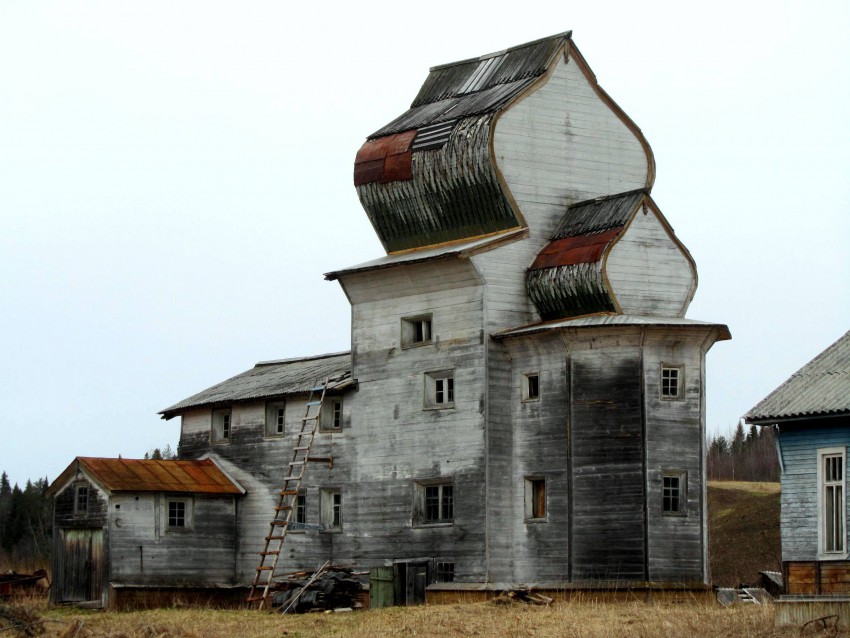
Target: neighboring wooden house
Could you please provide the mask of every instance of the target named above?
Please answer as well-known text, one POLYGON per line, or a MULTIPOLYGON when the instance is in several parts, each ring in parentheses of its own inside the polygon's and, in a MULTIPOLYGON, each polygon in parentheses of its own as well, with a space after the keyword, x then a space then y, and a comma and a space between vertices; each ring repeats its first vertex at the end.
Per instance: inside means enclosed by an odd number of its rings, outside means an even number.
POLYGON ((821 594, 850 594, 850 539, 847 528, 847 508, 848 504, 846 464, 850 442, 850 331, 797 372, 746 414, 746 423, 775 427, 781 470, 781 531, 783 572, 786 594, 816 595, 821 594))
POLYGON ((233 553, 237 528, 237 500, 245 492, 212 460, 138 460, 77 457, 50 486, 49 493, 54 496, 54 538, 51 598, 52 603, 88 603, 98 606, 117 606, 122 590, 181 587, 198 589, 231 588, 238 584, 233 553))
POLYGON ((684 318, 697 282, 695 263, 649 194, 656 174, 652 151, 638 128, 601 88, 568 32, 482 57, 433 68, 409 110, 368 138, 355 159, 354 181, 361 202, 388 255, 326 276, 339 282, 352 306, 352 352, 264 363, 161 411, 164 418, 181 417, 179 457, 190 460, 212 453, 246 491, 239 504, 234 550, 236 583, 252 583, 312 386, 333 376, 311 455, 327 462, 311 464, 300 489, 278 570, 310 569, 327 560, 383 570, 395 580, 395 603, 412 603, 453 589, 487 591, 529 582, 552 588, 704 588, 708 582, 705 447, 705 354, 716 341, 730 338, 726 326, 684 318))

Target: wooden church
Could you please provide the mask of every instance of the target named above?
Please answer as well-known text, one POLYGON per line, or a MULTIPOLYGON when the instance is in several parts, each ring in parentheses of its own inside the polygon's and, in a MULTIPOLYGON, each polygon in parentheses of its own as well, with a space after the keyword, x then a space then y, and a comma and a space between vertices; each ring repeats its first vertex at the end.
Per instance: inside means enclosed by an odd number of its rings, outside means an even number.
MULTIPOLYGON (((525 583, 554 588, 699 588, 708 583, 705 442, 705 356, 715 341, 731 338, 726 326, 684 318, 698 282, 694 261, 650 195, 655 175, 654 155, 638 127, 602 89, 568 32, 484 56, 432 68, 409 109, 368 137, 354 159, 354 183, 361 203, 387 255, 325 276, 340 283, 351 305, 351 352, 266 362, 161 411, 163 418, 181 417, 180 459, 211 459, 238 489, 232 555, 192 586, 239 587, 262 583, 274 573, 313 568, 326 561, 384 570, 395 583, 391 599, 400 604, 438 599, 448 591, 490 591, 525 583)), ((181 538, 173 557, 146 571, 145 586, 173 586, 172 567, 184 560, 187 534, 204 546, 206 530, 201 525, 171 531, 164 515, 156 535, 126 523, 112 534, 139 534, 128 546, 154 544, 167 556, 171 537, 181 538)), ((138 556, 112 555, 112 566, 138 556)), ((190 510, 198 499, 187 494, 184 507, 190 510)))

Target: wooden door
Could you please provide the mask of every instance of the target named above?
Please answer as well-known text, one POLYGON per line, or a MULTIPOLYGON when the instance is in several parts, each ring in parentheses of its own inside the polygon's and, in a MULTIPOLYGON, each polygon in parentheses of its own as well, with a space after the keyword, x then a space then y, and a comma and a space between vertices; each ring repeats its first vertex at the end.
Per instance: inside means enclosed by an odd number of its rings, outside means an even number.
POLYGON ((61 530, 60 556, 57 562, 58 572, 55 576, 54 584, 58 589, 57 602, 82 602, 102 599, 104 559, 103 544, 103 530, 99 528, 92 529, 73 529, 61 530))
POLYGON ((370 574, 370 608, 376 608, 393 606, 394 602, 394 588, 393 579, 394 571, 392 567, 376 567, 371 569, 370 574))

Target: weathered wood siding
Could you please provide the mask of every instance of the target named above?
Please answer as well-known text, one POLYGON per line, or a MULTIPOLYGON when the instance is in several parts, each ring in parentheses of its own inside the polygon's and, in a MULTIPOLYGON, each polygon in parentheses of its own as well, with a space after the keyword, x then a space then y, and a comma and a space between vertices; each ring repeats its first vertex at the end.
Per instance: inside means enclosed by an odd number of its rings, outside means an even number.
POLYGON ((233 584, 236 541, 236 498, 231 496, 178 495, 154 493, 124 493, 111 496, 109 513, 109 550, 111 567, 110 580, 113 584, 130 585, 177 585, 189 587, 198 587, 233 584), (186 528, 172 529, 168 528, 168 500, 180 499, 186 501, 190 524, 186 528))
POLYGON ((501 115, 496 123, 493 139, 495 160, 533 236, 550 236, 570 203, 645 187, 651 170, 646 152, 639 139, 600 97, 574 60, 567 62, 562 58, 555 65, 547 81, 501 115))
POLYGON ((641 383, 641 351, 632 345, 571 352, 570 360, 570 429, 572 480, 572 532, 571 536, 572 580, 644 580, 646 575, 644 468, 644 452, 641 383))
MULTIPOLYGON (((783 562, 826 560, 839 560, 847 556, 819 556, 818 551, 818 488, 817 466, 818 462, 818 450, 822 448, 847 448, 850 444, 850 429, 848 421, 836 419, 832 425, 825 425, 816 421, 803 421, 793 425, 781 425, 780 442, 783 466, 781 481, 781 537, 783 562)), ((845 509, 850 504, 845 487, 845 509)))
POLYGON ((675 241, 650 206, 645 204, 629 224, 623 236, 612 248, 606 260, 605 271, 612 289, 625 314, 671 317, 684 316, 696 286, 696 274, 695 269, 680 245, 675 241))
POLYGON ((703 379, 705 330, 681 330, 674 332, 658 329, 647 331, 643 353, 643 368, 646 426, 646 441, 649 578, 654 581, 681 582, 707 582, 706 547, 706 514, 703 500, 705 487, 704 448, 705 435, 703 403, 704 392, 703 379), (662 500, 662 486, 664 471, 683 472, 686 478, 686 502, 682 514, 664 514, 662 500), (683 385, 681 398, 673 400, 661 398, 661 367, 680 366, 680 381, 683 385))

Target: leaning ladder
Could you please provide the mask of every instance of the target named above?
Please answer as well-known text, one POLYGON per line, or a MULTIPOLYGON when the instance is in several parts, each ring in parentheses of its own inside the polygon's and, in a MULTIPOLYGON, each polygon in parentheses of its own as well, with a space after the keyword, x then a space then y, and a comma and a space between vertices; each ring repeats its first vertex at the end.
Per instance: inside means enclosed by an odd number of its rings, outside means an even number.
POLYGON ((301 425, 287 470, 282 488, 278 493, 278 500, 265 542, 247 602, 259 602, 257 609, 262 610, 269 593, 297 503, 301 482, 304 476, 307 462, 311 461, 332 463, 332 459, 311 457, 310 452, 320 420, 322 407, 329 383, 337 378, 327 378, 324 382, 311 388, 301 425), (262 587, 262 594, 257 593, 262 587))

